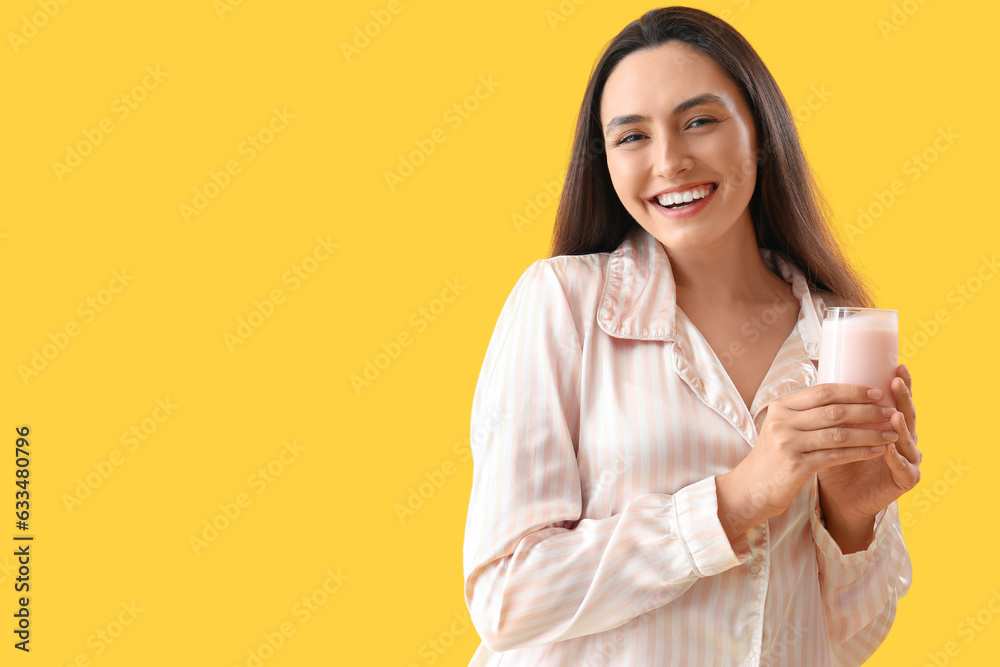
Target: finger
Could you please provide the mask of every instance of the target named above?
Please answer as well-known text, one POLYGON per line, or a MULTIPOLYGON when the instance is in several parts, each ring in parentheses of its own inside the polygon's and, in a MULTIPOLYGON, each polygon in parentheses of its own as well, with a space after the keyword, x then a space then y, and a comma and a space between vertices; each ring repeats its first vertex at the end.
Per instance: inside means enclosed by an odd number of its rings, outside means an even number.
POLYGON ((914 464, 919 465, 922 456, 916 445, 916 439, 914 435, 910 433, 901 412, 899 417, 893 417, 890 421, 891 426, 899 436, 895 444, 897 452, 905 457, 908 462, 914 464))
POLYGON ((898 410, 873 403, 865 404, 843 403, 833 403, 808 410, 792 412, 789 422, 792 426, 800 430, 805 431, 827 428, 839 425, 878 424, 884 425, 885 429, 889 428, 887 423, 898 410))
POLYGON ((882 399, 883 394, 882 390, 868 385, 841 383, 823 383, 786 395, 780 399, 787 408, 800 411, 812 409, 817 407, 834 403, 857 403, 864 404, 875 403, 882 399))
POLYGON ((910 394, 912 395, 912 377, 907 366, 901 364, 897 368, 897 376, 903 379, 910 394))
POLYGON ((882 446, 898 440, 900 436, 896 430, 887 429, 883 430, 860 428, 853 428, 846 426, 834 426, 832 427, 804 432, 799 452, 807 452, 819 450, 852 449, 882 446))
POLYGON ((887 465, 897 485, 905 491, 914 487, 919 480, 920 476, 919 467, 915 465, 905 457, 899 453, 897 449, 894 445, 890 444, 884 454, 887 465))
POLYGON ((915 408, 911 394, 903 378, 894 378, 891 384, 897 408, 903 415, 908 431, 915 436, 916 430, 916 424, 915 408))
POLYGON ((818 450, 807 452, 802 455, 804 464, 811 470, 815 471, 852 462, 874 459, 886 455, 886 444, 872 447, 849 447, 818 450))

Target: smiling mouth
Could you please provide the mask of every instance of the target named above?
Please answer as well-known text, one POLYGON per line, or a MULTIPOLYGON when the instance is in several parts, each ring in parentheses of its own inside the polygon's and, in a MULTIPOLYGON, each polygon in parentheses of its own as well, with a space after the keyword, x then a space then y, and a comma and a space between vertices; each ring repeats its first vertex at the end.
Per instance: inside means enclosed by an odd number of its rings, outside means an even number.
POLYGON ((653 198, 651 201, 666 209, 673 210, 686 208, 694 204, 708 196, 717 189, 718 185, 714 183, 703 186, 699 186, 683 192, 670 193, 653 198))

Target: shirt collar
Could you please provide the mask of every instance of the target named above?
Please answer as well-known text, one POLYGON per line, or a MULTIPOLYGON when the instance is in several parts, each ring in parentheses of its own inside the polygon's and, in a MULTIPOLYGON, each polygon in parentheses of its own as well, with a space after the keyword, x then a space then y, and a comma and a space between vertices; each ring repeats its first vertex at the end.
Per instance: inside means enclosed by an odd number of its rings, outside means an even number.
MULTIPOLYGON (((604 286, 597 318, 600 328, 611 336, 625 339, 675 341, 677 336, 676 288, 668 256, 660 243, 645 229, 636 224, 617 249, 609 254, 604 286)), ((821 318, 824 302, 817 296, 812 294, 803 272, 789 260, 779 253, 769 249, 759 248, 764 264, 791 285, 793 294, 799 300, 800 308, 797 326, 806 352, 811 359, 818 359, 821 318)))

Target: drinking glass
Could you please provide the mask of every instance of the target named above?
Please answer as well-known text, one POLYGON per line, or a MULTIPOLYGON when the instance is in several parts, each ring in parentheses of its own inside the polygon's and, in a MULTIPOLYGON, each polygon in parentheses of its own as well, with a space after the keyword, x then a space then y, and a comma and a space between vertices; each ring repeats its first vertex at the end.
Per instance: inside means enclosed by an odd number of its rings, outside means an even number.
POLYGON ((882 309, 846 307, 832 307, 825 310, 822 326, 817 383, 850 383, 870 385, 883 390, 883 397, 879 404, 889 407, 895 407, 894 395, 891 389, 891 383, 896 374, 898 351, 898 311, 882 309))

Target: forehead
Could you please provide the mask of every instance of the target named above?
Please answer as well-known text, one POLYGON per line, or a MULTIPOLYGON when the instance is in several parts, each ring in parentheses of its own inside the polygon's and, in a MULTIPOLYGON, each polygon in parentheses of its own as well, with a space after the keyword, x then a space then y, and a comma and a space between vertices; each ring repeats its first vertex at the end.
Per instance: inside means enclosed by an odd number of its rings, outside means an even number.
POLYGON ((738 110, 740 93, 737 86, 713 59, 683 42, 673 41, 653 48, 636 51, 625 57, 608 76, 602 95, 600 109, 602 124, 619 113, 644 113, 667 107, 672 108, 681 102, 704 93, 713 93, 722 98, 733 111, 738 110))

